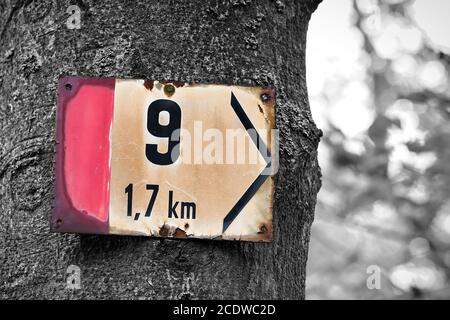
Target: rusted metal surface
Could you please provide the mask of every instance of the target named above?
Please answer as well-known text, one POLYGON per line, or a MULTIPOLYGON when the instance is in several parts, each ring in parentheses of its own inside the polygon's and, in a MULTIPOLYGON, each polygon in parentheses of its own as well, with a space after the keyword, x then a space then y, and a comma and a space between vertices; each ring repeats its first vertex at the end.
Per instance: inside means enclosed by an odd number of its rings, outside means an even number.
MULTIPOLYGON (((108 190, 107 202, 103 203, 109 214, 99 227, 86 227, 85 220, 98 220, 98 213, 74 206, 61 205, 72 200, 67 193, 67 181, 74 181, 65 167, 64 157, 67 152, 75 157, 65 144, 66 109, 69 99, 76 99, 77 88, 83 84, 101 86, 103 80, 86 78, 71 77, 61 79, 59 84, 56 206, 52 218, 52 231, 141 235, 157 237, 192 238, 256 241, 270 241, 272 236, 273 171, 276 155, 275 144, 270 130, 275 128, 275 90, 271 87, 255 87, 193 84, 176 81, 132 80, 108 79, 106 83, 114 95, 112 123, 102 134, 109 137, 109 161, 105 169, 109 174, 104 185, 108 190), (169 151, 173 143, 165 134, 173 125, 175 115, 171 113, 167 116, 163 105, 155 123, 149 123, 152 102, 174 104, 180 115, 179 156, 170 164, 153 163, 146 153, 147 145, 154 145, 154 152, 162 154, 169 151), (228 163, 227 135, 230 130, 235 134, 233 139, 246 141, 246 149, 236 148, 234 159, 244 156, 245 161, 241 163, 228 163), (255 130, 259 147, 264 146, 269 152, 264 156, 249 135, 251 127, 255 130), (216 155, 219 145, 217 137, 222 135, 222 162, 216 155), (204 154, 214 155, 212 164, 202 158, 204 154), (199 126, 202 146, 199 154, 197 135, 199 126), (75 90, 67 90, 63 88, 68 84, 73 85, 75 90), (73 216, 79 220, 65 222, 67 218, 73 216), (210 149, 208 154, 204 149, 211 145, 217 147, 210 149), (249 161, 255 153, 257 162, 249 161), (152 130, 156 126, 160 132, 152 130)), ((80 155, 80 163, 90 162, 80 155)), ((95 105, 83 106, 78 108, 95 108, 95 105)), ((99 168, 86 166, 96 172, 99 168)), ((90 97, 81 97, 79 101, 84 101, 90 97)), ((87 181, 86 187, 93 188, 87 181)))

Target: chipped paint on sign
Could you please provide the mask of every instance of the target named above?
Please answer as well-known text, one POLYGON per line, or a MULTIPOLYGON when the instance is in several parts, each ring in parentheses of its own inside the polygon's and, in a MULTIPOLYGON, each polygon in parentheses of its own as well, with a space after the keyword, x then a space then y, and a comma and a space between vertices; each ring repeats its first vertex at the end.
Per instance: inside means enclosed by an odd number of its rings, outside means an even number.
POLYGON ((273 88, 191 84, 175 81, 104 79, 68 77, 60 79, 58 108, 56 201, 52 219, 52 231, 141 235, 161 237, 221 239, 257 241, 270 241, 272 233, 273 168, 276 152, 271 130, 275 128, 275 97, 273 88), (101 97, 92 98, 96 91, 101 97))

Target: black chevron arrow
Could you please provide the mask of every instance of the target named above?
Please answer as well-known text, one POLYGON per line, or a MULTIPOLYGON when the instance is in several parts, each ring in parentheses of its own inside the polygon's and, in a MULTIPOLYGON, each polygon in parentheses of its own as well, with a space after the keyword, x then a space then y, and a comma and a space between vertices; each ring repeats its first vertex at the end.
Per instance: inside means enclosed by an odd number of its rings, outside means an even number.
MULTIPOLYGON (((263 157, 266 163, 266 170, 271 166, 271 155, 270 151, 266 146, 245 112, 237 99, 231 91, 231 105, 236 114, 248 133, 256 147, 263 157), (261 151, 261 150, 267 150, 265 155, 261 151), (250 134, 249 130, 257 134, 250 134)), ((235 219, 248 202, 255 194, 268 177, 268 175, 260 174, 247 190, 245 192, 226 216, 223 221, 223 232, 225 232, 230 225, 235 219)))

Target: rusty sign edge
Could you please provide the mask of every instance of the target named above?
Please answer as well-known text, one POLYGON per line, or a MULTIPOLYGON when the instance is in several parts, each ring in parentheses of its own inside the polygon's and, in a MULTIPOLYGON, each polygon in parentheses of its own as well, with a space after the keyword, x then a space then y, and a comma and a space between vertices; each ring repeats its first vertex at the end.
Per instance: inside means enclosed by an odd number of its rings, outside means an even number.
MULTIPOLYGON (((82 212, 78 211, 68 203, 61 205, 58 201, 58 195, 64 198, 64 187, 63 176, 61 171, 63 166, 62 159, 64 155, 64 145, 63 128, 60 123, 64 120, 66 110, 66 106, 71 96, 75 95, 77 90, 77 86, 88 83, 107 87, 114 90, 115 80, 140 80, 138 79, 117 78, 109 77, 105 78, 99 77, 95 77, 61 76, 58 82, 58 104, 56 116, 56 153, 55 202, 50 223, 51 232, 79 233, 92 234, 110 234, 109 225, 106 229, 104 224, 108 225, 108 220, 100 222, 89 216, 83 216, 82 212), (67 83, 72 85, 71 90, 68 90, 67 83), (67 97, 67 92, 73 90, 72 94, 67 97)), ((160 238, 240 241, 261 242, 270 242, 273 238, 273 207, 275 184, 274 180, 275 176, 270 174, 264 182, 270 184, 270 206, 271 218, 260 227, 260 231, 257 235, 233 236, 205 236, 199 237, 187 235, 185 231, 177 229, 164 231, 158 235, 141 235, 151 238, 160 238)), ((145 87, 151 91, 155 82, 160 83, 164 86, 171 85, 176 87, 189 86, 197 86, 201 87, 212 86, 239 87, 248 90, 254 90, 258 92, 268 116, 266 119, 271 129, 276 129, 276 117, 275 106, 276 102, 275 89, 273 86, 260 86, 225 84, 207 83, 184 82, 173 80, 142 80, 145 87)), ((267 141, 267 147, 273 152, 273 145, 272 141, 267 141)), ((253 196, 260 192, 262 188, 259 188, 253 196)), ((140 235, 136 234, 128 234, 131 235, 140 235)), ((160 228, 164 229, 164 225, 160 228)))

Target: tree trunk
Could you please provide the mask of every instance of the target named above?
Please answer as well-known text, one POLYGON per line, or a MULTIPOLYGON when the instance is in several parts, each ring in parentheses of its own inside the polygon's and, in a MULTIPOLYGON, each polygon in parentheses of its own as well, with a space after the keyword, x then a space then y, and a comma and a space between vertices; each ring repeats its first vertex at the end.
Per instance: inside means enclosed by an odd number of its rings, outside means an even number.
POLYGON ((166 299, 255 298, 304 299, 305 273, 310 233, 317 193, 320 187, 320 171, 317 161, 317 147, 321 132, 316 127, 310 115, 305 78, 305 55, 307 24, 319 0, 279 1, 224 0, 220 1, 110 1, 79 0, 74 2, 81 10, 81 29, 71 29, 67 27, 69 1, 55 1, 6 0, 0 3, 0 276, 0 298, 125 298, 166 299), (148 79, 170 79, 190 82, 262 85, 275 85, 277 92, 277 126, 280 131, 280 168, 277 175, 274 203, 274 240, 270 243, 254 243, 196 240, 160 240, 142 237, 57 234, 49 233, 49 218, 53 201, 56 93, 57 80, 60 75, 107 76, 148 79), (68 265, 78 265, 81 271, 81 289, 76 290, 66 287, 68 265))

